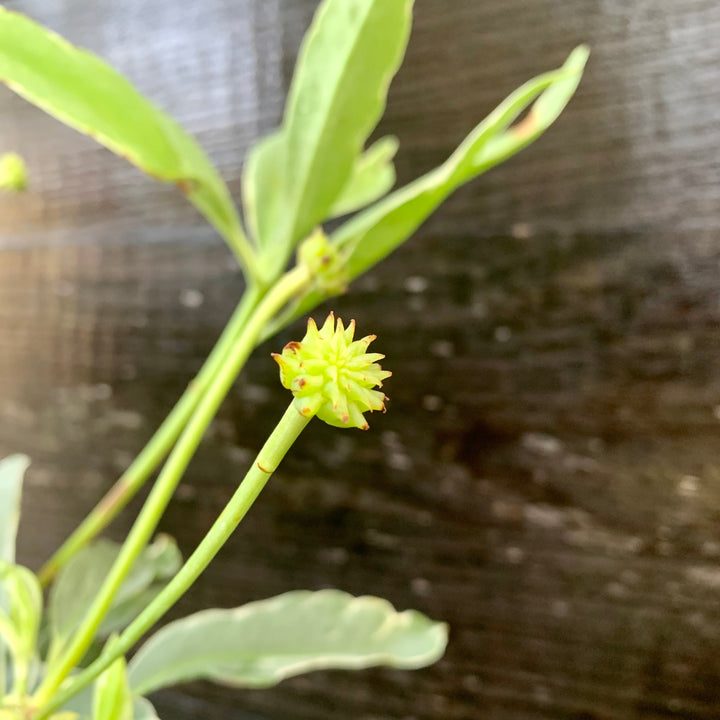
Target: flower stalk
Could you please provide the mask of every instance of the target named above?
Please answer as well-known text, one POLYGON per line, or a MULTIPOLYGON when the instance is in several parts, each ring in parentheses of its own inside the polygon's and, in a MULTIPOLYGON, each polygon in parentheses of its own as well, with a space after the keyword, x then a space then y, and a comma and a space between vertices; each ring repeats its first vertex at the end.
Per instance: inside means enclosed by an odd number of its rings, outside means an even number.
POLYGON ((76 634, 58 662, 50 668, 36 695, 39 704, 46 704, 63 681, 79 663, 92 642, 118 591, 136 560, 149 541, 176 489, 206 430, 253 348, 265 324, 281 310, 289 301, 310 284, 312 277, 306 266, 300 265, 284 275, 260 303, 197 407, 177 442, 122 547, 120 553, 76 634))
POLYGON ((40 696, 36 699, 41 708, 33 720, 44 720, 49 717, 133 647, 152 626, 183 596, 228 540, 255 501, 286 453, 309 422, 311 417, 300 415, 291 403, 233 496, 199 545, 172 580, 143 612, 135 619, 101 656, 87 668, 72 678, 67 687, 51 695, 43 707, 40 696))
POLYGON ((367 428, 363 412, 384 409, 385 395, 373 389, 391 375, 376 363, 383 355, 363 352, 375 336, 353 341, 355 326, 354 321, 347 327, 331 313, 319 331, 313 319, 308 320, 308 331, 303 341, 288 344, 281 355, 275 356, 281 366, 281 382, 292 391, 294 398, 261 450, 236 491, 204 538, 176 575, 138 617, 107 647, 105 652, 86 669, 74 677, 65 689, 36 697, 40 709, 34 720, 45 720, 132 648, 153 625, 184 595, 229 539, 298 437, 315 415, 334 426, 367 428), (310 382, 321 378, 310 396, 306 390, 310 382))

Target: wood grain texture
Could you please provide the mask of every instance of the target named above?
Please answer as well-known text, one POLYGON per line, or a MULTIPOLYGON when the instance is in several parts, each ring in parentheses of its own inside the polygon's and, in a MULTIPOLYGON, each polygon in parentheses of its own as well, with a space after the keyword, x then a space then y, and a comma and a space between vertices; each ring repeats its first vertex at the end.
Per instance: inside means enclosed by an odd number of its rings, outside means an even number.
MULTIPOLYGON (((536 146, 458 193, 412 241, 333 305, 341 316, 356 318, 361 331, 375 332, 392 371, 390 411, 367 433, 340 433, 318 425, 307 432, 242 528, 174 614, 210 606, 231 606, 296 588, 339 587, 357 594, 372 592, 450 622, 453 631, 448 655, 438 666, 419 672, 320 673, 290 681, 271 691, 229 692, 201 684, 158 695, 157 705, 164 718, 292 720, 569 720, 715 718, 720 714, 720 244, 720 186, 717 113, 720 100, 720 6, 711 0, 636 2, 417 0, 414 35, 381 129, 400 136, 399 175, 403 182, 438 163, 495 103, 530 75, 557 65, 573 45, 585 40, 594 48, 587 76, 564 116, 536 146)), ((111 155, 4 91, 0 95, 1 148, 22 152, 33 174, 28 195, 0 198, 0 454, 23 450, 32 456, 21 538, 22 560, 36 565, 90 507, 139 449, 196 371, 233 308, 242 286, 227 250, 173 189, 155 184, 111 155)), ((247 145, 276 123, 299 41, 316 4, 311 0, 206 0, 202 3, 20 0, 7 2, 107 58, 198 136, 239 198, 240 165, 247 145)), ((189 553, 213 519, 287 401, 267 354, 298 332, 297 327, 258 352, 219 415, 163 524, 189 553)), ((128 512, 112 530, 118 537, 132 518, 128 512)))

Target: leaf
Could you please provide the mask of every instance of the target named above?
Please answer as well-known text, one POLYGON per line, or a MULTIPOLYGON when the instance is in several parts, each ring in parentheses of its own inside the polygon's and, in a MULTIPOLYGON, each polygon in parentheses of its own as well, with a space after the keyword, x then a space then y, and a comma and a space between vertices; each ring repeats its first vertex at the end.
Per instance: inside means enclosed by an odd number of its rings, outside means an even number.
POLYGON ((158 720, 158 717, 154 707, 146 698, 140 697, 134 698, 133 707, 133 720, 158 720))
POLYGON ((284 266, 293 246, 324 219, 347 181, 367 139, 382 115, 389 85, 403 57, 410 32, 412 0, 325 0, 318 10, 301 48, 283 119, 285 142, 284 198, 282 222, 273 234, 272 253, 265 253, 264 261, 275 268, 284 266))
POLYGON ((0 577, 10 602, 9 618, 18 637, 25 640, 27 645, 33 647, 36 639, 42 614, 42 591, 38 579, 32 571, 22 566, 0 563, 0 577))
POLYGON ((397 152, 399 143, 396 137, 389 136, 376 141, 356 162, 351 175, 340 195, 332 206, 329 217, 338 217, 348 214, 364 207, 384 196, 394 185, 396 178, 395 169, 392 161, 397 152))
POLYGON ((0 561, 0 581, 3 591, 3 605, 0 609, 0 638, 14 657, 16 670, 20 665, 27 670, 35 652, 36 643, 42 615, 42 591, 37 577, 28 568, 0 561))
MULTIPOLYGON (((280 129, 264 138, 250 150, 243 172, 243 202, 246 223, 255 242, 261 249, 268 246, 280 219, 282 208, 284 145, 284 136, 280 129)), ((387 193, 395 182, 396 176, 392 161, 398 149, 397 137, 389 136, 377 141, 356 160, 350 177, 328 214, 328 219, 351 213, 373 202, 387 193)))
POLYGON ((133 701, 127 675, 125 658, 120 658, 99 676, 94 685, 93 700, 93 720, 133 720, 133 701))
POLYGON ((319 592, 295 591, 267 600, 252 603, 233 610, 207 610, 169 624, 151 637, 132 659, 129 668, 130 684, 135 694, 146 694, 170 685, 201 678, 234 686, 251 687, 269 687, 288 677, 318 669, 358 669, 381 665, 409 669, 427 666, 442 657, 447 641, 447 627, 411 610, 398 613, 387 601, 372 597, 357 598, 336 590, 324 590, 319 592))
MULTIPOLYGON (((60 573, 50 592, 49 603, 49 618, 54 650, 66 640, 79 625, 96 596, 119 552, 120 546, 107 540, 101 540, 79 552, 60 573)), ((151 589, 154 596, 166 581, 176 573, 181 564, 181 558, 175 542, 169 536, 160 535, 141 555, 115 597, 110 613, 99 631, 99 636, 104 637, 122 628, 144 607, 151 589)))
POLYGON ((15 563, 15 546, 20 514, 20 507, 24 474, 30 463, 28 456, 16 454, 8 457, 0 461, 0 561, 15 563))
POLYGON ((196 141, 173 120, 140 94, 130 82, 95 55, 72 45, 61 37, 20 14, 0 8, 0 79, 12 90, 66 124, 93 138, 158 180, 176 183, 237 253, 238 234, 242 234, 237 212, 227 187, 196 141))
POLYGON ((182 565, 182 557, 174 538, 160 533, 152 544, 148 546, 119 590, 109 611, 102 623, 98 633, 99 637, 106 637, 125 628, 161 592, 167 581, 175 575, 182 565))
POLYGON ((352 219, 333 235, 333 240, 341 247, 349 249, 348 272, 353 279, 377 263, 408 238, 455 189, 522 149, 542 134, 554 121, 575 92, 588 56, 587 48, 581 46, 574 51, 560 70, 542 75, 528 82, 512 94, 472 133, 443 165, 381 201, 371 208, 352 219), (509 126, 529 105, 531 108, 527 118, 513 128, 509 126))
POLYGON ((155 582, 145 589, 132 596, 115 602, 102 622, 98 634, 102 639, 127 627, 163 589, 164 583, 155 582))
POLYGON ((11 670, 8 655, 8 649, 2 636, 0 636, 0 700, 4 697, 11 682, 11 670))
POLYGON ((243 170, 242 186, 245 220, 250 232, 258 247, 262 248, 266 246, 277 225, 280 215, 283 187, 284 137, 281 131, 277 130, 264 138, 249 151, 243 170))
MULTIPOLYGON (((74 713, 78 720, 94 720, 92 715, 93 711, 93 699, 94 689, 92 685, 88 685, 63 705, 61 712, 74 713)), ((154 707, 146 698, 136 696, 133 700, 133 720, 159 720, 154 707)))
MULTIPOLYGON (((589 52, 585 46, 579 46, 569 56, 563 67, 530 80, 510 95, 470 134, 445 163, 354 216, 332 235, 332 240, 347 256, 346 267, 351 280, 375 265, 405 241, 455 189, 518 152, 539 137, 557 118, 574 93, 580 81, 589 52), (516 125, 511 125, 528 107, 532 108, 526 118, 516 125)), ((325 298, 320 292, 313 291, 283 313, 266 330, 262 339, 269 337, 294 319, 308 312, 325 298)))

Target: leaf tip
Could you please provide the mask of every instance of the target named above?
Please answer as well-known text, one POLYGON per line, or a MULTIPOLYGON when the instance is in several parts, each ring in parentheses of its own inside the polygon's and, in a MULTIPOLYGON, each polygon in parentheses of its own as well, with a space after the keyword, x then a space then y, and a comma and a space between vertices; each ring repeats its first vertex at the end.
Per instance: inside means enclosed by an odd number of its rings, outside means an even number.
POLYGON ((579 73, 583 71, 591 53, 590 46, 587 44, 583 43, 574 48, 568 57, 565 63, 565 68, 574 72, 579 73))

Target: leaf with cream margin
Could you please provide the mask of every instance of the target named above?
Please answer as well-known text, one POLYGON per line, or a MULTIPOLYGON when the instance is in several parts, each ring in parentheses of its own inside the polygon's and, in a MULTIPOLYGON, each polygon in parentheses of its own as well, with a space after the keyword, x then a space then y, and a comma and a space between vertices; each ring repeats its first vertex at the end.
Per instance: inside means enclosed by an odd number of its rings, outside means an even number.
POLYGON ((397 612, 387 601, 373 597, 355 597, 337 590, 294 591, 266 600, 255 602, 233 610, 206 610, 166 625, 141 647, 129 665, 130 684, 135 694, 147 694, 164 687, 197 679, 207 679, 232 686, 261 688, 275 685, 285 678, 320 669, 358 669, 376 666, 416 669, 432 664, 443 655, 447 642, 447 625, 433 621, 415 610, 397 612))
MULTIPOLYGON (((0 564, 5 563, 11 564, 15 563, 16 547, 16 541, 21 509, 22 487, 25 473, 30 463, 29 458, 24 455, 16 454, 0 460, 0 564)), ((7 680, 8 665, 7 658, 9 649, 0 632, 0 697, 4 693, 7 680)), ((0 580, 0 613, 8 612, 10 608, 10 599, 0 580)))
MULTIPOLYGON (((96 596, 120 551, 120 545, 111 541, 102 539, 84 548, 62 569, 50 591, 48 612, 51 635, 55 652, 65 643, 82 621, 96 596)), ((177 571, 183 562, 175 541, 167 535, 159 535, 141 554, 116 595, 110 610, 98 632, 99 637, 104 637, 125 627, 148 603, 177 571)))
MULTIPOLYGON (((68 720, 71 716, 74 720, 96 720, 93 717, 93 705, 95 689, 93 685, 88 685, 64 704, 58 714, 68 713, 68 720)), ((133 711, 132 720, 159 720, 154 707, 145 697, 133 697, 133 711)))
POLYGON ((0 461, 0 560, 9 563, 15 563, 15 547, 20 515, 20 508, 24 475, 30 463, 29 457, 17 454, 7 457, 0 461))

